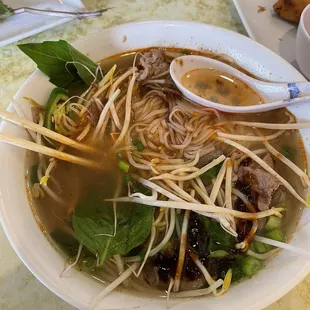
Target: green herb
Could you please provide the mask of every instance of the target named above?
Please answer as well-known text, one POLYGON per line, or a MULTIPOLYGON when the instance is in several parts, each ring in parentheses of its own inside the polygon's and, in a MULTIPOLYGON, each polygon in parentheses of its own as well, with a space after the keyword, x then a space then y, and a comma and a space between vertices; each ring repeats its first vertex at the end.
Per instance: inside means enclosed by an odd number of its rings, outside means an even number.
POLYGON ((234 247, 236 243, 236 239, 222 228, 219 222, 213 220, 199 214, 199 218, 202 223, 203 223, 204 227, 204 229, 208 234, 210 236, 209 251, 216 251, 218 250, 229 251, 234 248, 234 247))
POLYGON ((136 139, 138 140, 133 140, 132 143, 136 148, 137 146, 138 151, 140 151, 140 152, 144 150, 145 148, 145 147, 142 142, 143 141, 136 139))
POLYGON ((74 85, 83 82, 89 85, 94 79, 93 75, 89 72, 96 73, 97 64, 76 49, 67 42, 63 40, 57 41, 47 41, 40 43, 19 44, 18 47, 36 63, 39 69, 49 77, 52 83, 59 87, 70 88, 74 85))
POLYGON ((250 277, 254 276, 262 267, 262 263, 256 258, 250 256, 246 256, 241 262, 241 267, 243 272, 245 276, 250 277))
POLYGON ((291 160, 294 160, 296 156, 296 149, 295 149, 292 147, 288 145, 283 145, 280 152, 286 157, 291 160))
POLYGON ((127 164, 127 162, 123 160, 119 160, 118 165, 120 169, 121 170, 126 173, 130 172, 129 171, 130 166, 128 162, 127 164))
POLYGON ((222 163, 219 164, 213 167, 204 173, 200 176, 203 181, 211 181, 216 178, 221 168, 222 164, 222 163))
POLYGON ((44 122, 44 127, 55 131, 55 125, 53 121, 53 117, 57 110, 58 104, 65 101, 69 98, 68 92, 65 89, 57 87, 52 90, 52 91, 50 95, 46 106, 46 110, 44 122))
POLYGON ((105 260, 116 254, 124 255, 144 242, 150 233, 154 209, 152 207, 130 203, 117 203, 117 228, 114 236, 114 216, 112 203, 104 201, 104 197, 102 197, 102 189, 98 190, 93 190, 80 201, 72 218, 73 229, 83 244, 90 250, 99 256, 99 265, 103 264, 105 260))
POLYGON ((30 182, 32 185, 36 183, 39 183, 39 181, 37 173, 38 169, 38 165, 33 165, 28 168, 28 174, 30 182))

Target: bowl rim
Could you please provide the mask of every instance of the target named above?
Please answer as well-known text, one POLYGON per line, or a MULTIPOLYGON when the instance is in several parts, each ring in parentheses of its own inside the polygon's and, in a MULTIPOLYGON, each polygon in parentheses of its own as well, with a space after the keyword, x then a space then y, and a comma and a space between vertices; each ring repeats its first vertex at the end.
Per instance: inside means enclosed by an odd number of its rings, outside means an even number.
MULTIPOLYGON (((36 265, 32 263, 31 259, 27 253, 19 245, 18 239, 11 227, 9 219, 6 216, 5 207, 0 187, 0 222, 9 241, 14 250, 22 261, 37 279, 56 295, 70 304, 77 307, 81 305, 69 295, 59 291, 56 285, 49 279, 45 275, 36 265)), ((102 36, 116 29, 125 29, 129 26, 151 24, 155 26, 169 24, 173 25, 186 26, 194 25, 203 27, 207 26, 213 28, 218 29, 224 32, 233 34, 235 36, 239 36, 246 40, 250 41, 253 46, 258 46, 274 56, 273 57, 278 59, 278 61, 283 63, 284 66, 290 68, 291 72, 295 71, 295 75, 299 77, 300 81, 306 81, 300 72, 278 55, 264 46, 239 33, 220 27, 203 23, 189 21, 167 20, 156 20, 152 21, 132 22, 108 28, 100 29, 98 31, 90 33, 84 37, 79 39, 72 44, 78 48, 90 37, 98 34, 99 32, 102 36)), ((289 280, 282 288, 282 289, 258 302, 259 305, 256 303, 248 309, 260 309, 269 305, 277 300, 286 294, 303 280, 310 271, 310 260, 304 267, 294 278, 289 280)), ((41 71, 36 69, 26 80, 16 93, 14 98, 23 92, 24 85, 36 75, 41 71)), ((0 132, 3 130, 4 122, 0 123, 0 132)), ((13 111, 11 104, 8 109, 9 110, 13 111)))

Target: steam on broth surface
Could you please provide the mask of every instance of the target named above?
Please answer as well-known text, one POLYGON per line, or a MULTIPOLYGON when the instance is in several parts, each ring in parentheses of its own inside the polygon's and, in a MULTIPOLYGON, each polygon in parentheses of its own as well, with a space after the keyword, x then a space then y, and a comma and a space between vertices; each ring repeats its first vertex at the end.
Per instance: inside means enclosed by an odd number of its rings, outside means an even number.
MULTIPOLYGON (((32 153, 26 161, 28 186, 34 211, 51 238, 79 269, 104 282, 111 283, 131 265, 137 274, 133 274, 122 283, 129 290, 151 293, 161 291, 172 290, 175 297, 187 297, 204 295, 204 288, 210 287, 213 292, 222 287, 254 275, 275 252, 272 246, 254 240, 255 235, 282 242, 292 233, 301 213, 304 188, 299 176, 293 172, 281 158, 288 159, 302 170, 306 169, 299 133, 295 130, 273 130, 253 127, 249 122, 285 124, 295 122, 294 117, 285 109, 250 115, 227 114, 197 105, 184 99, 174 85, 168 73, 169 63, 176 56, 194 51, 149 49, 117 56, 101 61, 101 69, 107 72, 105 81, 92 84, 81 100, 76 98, 66 102, 68 108, 58 125, 63 134, 97 146, 104 152, 103 158, 93 157, 96 161, 100 160, 107 170, 100 172, 61 161, 43 159, 32 153), (261 159, 265 167, 229 142, 233 141, 261 159), (101 118, 105 105, 110 104, 114 94, 114 101, 105 118, 101 118), (296 193, 290 192, 283 184, 281 177, 290 182, 296 193), (271 174, 268 169, 275 171, 280 179, 271 174), (68 116, 69 125, 61 122, 68 116), (214 205, 223 208, 213 212, 214 205), (138 70, 132 70, 133 61, 138 70), (242 125, 235 121, 248 122, 242 125), (274 149, 283 155, 274 154, 274 149)), ((56 113, 53 115, 55 123, 58 117, 56 113)), ((66 101, 59 101, 59 107, 66 101)))

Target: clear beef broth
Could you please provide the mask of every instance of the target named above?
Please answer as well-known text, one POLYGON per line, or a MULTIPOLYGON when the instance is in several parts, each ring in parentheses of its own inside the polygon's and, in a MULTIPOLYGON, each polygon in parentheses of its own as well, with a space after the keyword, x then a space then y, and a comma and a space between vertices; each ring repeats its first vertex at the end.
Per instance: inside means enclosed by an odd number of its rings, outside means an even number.
MULTIPOLYGON (((75 165, 64 162, 58 161, 57 168, 52 171, 53 180, 49 181, 49 186, 66 205, 61 205, 47 195, 42 199, 38 199, 31 195, 31 183, 29 171, 29 167, 38 163, 38 156, 32 153, 26 158, 27 180, 27 190, 30 194, 31 205, 38 221, 50 238, 65 254, 70 256, 71 252, 64 249, 63 236, 59 240, 59 234, 55 235, 55 231, 60 231, 74 240, 71 227, 71 217, 79 201, 91 188, 100 187, 104 198, 112 198, 116 187, 121 178, 116 158, 108 151, 106 146, 105 172, 101 173, 75 165)), ((165 253, 161 253, 149 259, 140 278, 142 282, 146 281, 147 285, 160 290, 166 290, 170 278, 175 271, 179 248, 178 244, 179 240, 177 236, 165 253)), ((298 131, 286 131, 283 135, 272 141, 272 145, 279 150, 285 147, 295 150, 293 161, 301 170, 306 170, 305 158, 300 136, 298 131)), ((288 207, 283 224, 285 234, 288 238, 294 230, 302 212, 302 207, 299 202, 284 190, 281 193, 281 201, 285 201, 288 207)), ((269 123, 284 123, 288 121, 288 111, 284 109, 260 114, 250 115, 223 114, 225 120, 242 120, 269 123)), ((187 254, 184 268, 181 289, 186 290, 200 288, 204 283, 201 273, 187 254)), ((136 52, 130 52, 125 54, 103 60, 101 64, 103 70, 107 71, 115 64, 119 64, 119 69, 124 70, 131 66, 136 52)), ((303 198, 304 192, 300 179, 288 167, 276 160, 275 169, 279 174, 289 181, 303 198)), ((203 239, 199 230, 201 225, 192 214, 189 225, 189 241, 192 246, 199 243, 199 247, 203 247, 203 239)), ((217 266, 221 266, 218 260, 205 258, 205 252, 200 257, 202 261, 210 270, 211 275, 220 273, 217 266)), ((88 272, 93 276, 98 278, 105 282, 111 282, 111 278, 104 276, 103 269, 99 268, 88 272)), ((250 127, 236 127, 236 134, 248 134, 254 132, 250 127)), ((126 195, 127 185, 122 183, 121 195, 126 195)), ((77 243, 70 244, 70 250, 77 251, 77 243)), ((272 201, 272 205, 277 205, 279 201, 276 195, 272 201)), ((161 235, 157 234, 154 245, 160 241, 161 235)), ((255 143, 250 142, 251 149, 256 149, 255 143)), ((227 148, 219 147, 219 151, 227 152, 227 148)), ((229 260, 221 263, 229 265, 229 260)), ((142 93, 145 86, 140 86, 142 93)), ((269 131, 261 130, 262 134, 269 131)), ((173 48, 173 52, 179 52, 173 48)), ((148 173, 143 172, 144 177, 148 173)), ((187 52, 194 53, 192 50, 187 52)), ((226 265, 222 267, 227 269, 226 265)))

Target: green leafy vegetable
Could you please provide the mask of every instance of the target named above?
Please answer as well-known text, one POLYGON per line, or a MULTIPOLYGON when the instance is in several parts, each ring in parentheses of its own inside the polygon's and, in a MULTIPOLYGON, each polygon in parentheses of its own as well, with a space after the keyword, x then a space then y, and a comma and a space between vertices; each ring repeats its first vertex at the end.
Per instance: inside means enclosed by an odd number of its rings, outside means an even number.
POLYGON ((296 149, 295 149, 292 147, 288 145, 283 145, 280 152, 286 157, 291 160, 294 160, 296 156, 296 149))
POLYGON ((141 152, 141 150, 142 152, 145 148, 141 140, 135 139, 137 140, 133 140, 132 143, 136 148, 137 146, 137 150, 141 152))
POLYGON ((213 220, 199 214, 199 218, 202 223, 203 223, 204 229, 208 234, 210 236, 209 251, 216 251, 218 250, 229 251, 234 248, 234 247, 236 243, 236 239, 231 235, 225 231, 223 229, 217 221, 213 220))
POLYGON ((63 40, 57 41, 47 41, 40 43, 19 44, 18 47, 36 63, 39 69, 49 77, 52 83, 59 87, 70 88, 74 85, 83 82, 89 85, 94 79, 93 74, 96 72, 97 64, 76 49, 67 42, 63 40))
POLYGON ((104 201, 104 197, 102 197, 101 190, 93 190, 81 200, 76 209, 75 213, 72 218, 72 224, 75 232, 80 239, 93 253, 97 253, 99 257, 99 264, 101 265, 110 257, 117 254, 123 255, 144 242, 149 235, 152 223, 153 212, 153 208, 148 206, 125 203, 117 203, 117 227, 115 237, 114 234, 114 215, 111 203, 104 201))
POLYGON ((211 180, 216 178, 221 168, 222 164, 222 163, 219 164, 213 167, 201 175, 201 179, 204 181, 211 181, 211 180))

